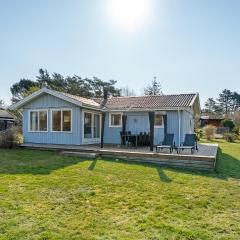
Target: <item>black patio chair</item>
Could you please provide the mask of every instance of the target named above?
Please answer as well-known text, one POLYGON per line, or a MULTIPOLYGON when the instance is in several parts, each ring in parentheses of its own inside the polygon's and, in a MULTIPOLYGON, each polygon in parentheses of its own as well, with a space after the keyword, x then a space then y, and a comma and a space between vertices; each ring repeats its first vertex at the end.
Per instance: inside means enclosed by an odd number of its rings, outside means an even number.
POLYGON ((143 142, 142 143, 143 138, 143 134, 144 133, 140 132, 138 138, 138 146, 142 146, 143 142))
POLYGON ((147 136, 146 132, 145 131, 142 137, 142 146, 146 146, 147 136))
POLYGON ((177 149, 178 154, 179 152, 180 151, 186 149, 190 149, 192 154, 193 154, 195 150, 198 151, 197 141, 196 134, 186 134, 185 137, 184 142, 182 142, 180 146, 177 149))
POLYGON ((159 143, 160 144, 156 146, 156 152, 158 152, 165 148, 169 149, 171 154, 173 152, 174 144, 174 134, 167 134, 164 136, 164 140, 163 141, 159 143))
POLYGON ((146 146, 150 146, 150 134, 149 132, 146 136, 145 144, 146 146))

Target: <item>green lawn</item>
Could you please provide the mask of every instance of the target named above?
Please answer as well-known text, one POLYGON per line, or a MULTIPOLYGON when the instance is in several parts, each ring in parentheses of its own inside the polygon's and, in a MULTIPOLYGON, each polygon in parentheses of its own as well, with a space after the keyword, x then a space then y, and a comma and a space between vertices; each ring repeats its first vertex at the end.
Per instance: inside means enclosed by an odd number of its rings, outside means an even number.
POLYGON ((0 150, 0 239, 45 239, 135 239, 240 239, 240 143, 226 143, 219 140, 221 148, 217 168, 217 173, 206 173, 176 170, 147 165, 132 164, 111 160, 103 160, 91 161, 83 159, 58 156, 56 153, 27 150, 0 150))

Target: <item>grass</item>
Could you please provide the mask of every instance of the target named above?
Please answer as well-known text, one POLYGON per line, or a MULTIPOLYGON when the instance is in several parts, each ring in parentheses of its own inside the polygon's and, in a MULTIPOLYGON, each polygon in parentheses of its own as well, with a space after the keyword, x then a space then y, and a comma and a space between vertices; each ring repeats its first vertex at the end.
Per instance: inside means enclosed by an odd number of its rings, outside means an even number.
POLYGON ((0 150, 0 239, 14 239, 18 240, 27 239, 65 239, 165 239, 239 239, 240 233, 240 143, 227 143, 218 139, 221 148, 219 153, 216 173, 207 173, 176 170, 158 167, 151 165, 131 164, 111 159, 90 161, 86 159, 63 157, 51 152, 16 149, 17 150, 0 150))

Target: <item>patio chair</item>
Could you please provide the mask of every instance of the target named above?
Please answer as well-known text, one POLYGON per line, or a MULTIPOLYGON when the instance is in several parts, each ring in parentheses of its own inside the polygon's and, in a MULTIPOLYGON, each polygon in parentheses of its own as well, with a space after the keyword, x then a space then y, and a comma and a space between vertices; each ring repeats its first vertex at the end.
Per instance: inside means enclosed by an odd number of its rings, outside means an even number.
POLYGON ((143 144, 143 140, 142 142, 143 138, 143 134, 144 133, 140 132, 138 138, 138 146, 142 146, 143 144))
POLYGON ((146 145, 147 141, 146 143, 147 139, 147 135, 145 131, 142 137, 142 146, 146 146, 146 145))
POLYGON ((190 149, 192 154, 193 154, 195 150, 198 151, 197 141, 196 134, 186 134, 185 137, 184 142, 182 142, 180 146, 177 149, 178 154, 179 152, 180 151, 186 149, 190 149))
POLYGON ((163 142, 160 142, 159 145, 156 146, 156 152, 160 151, 165 148, 168 148, 170 151, 171 154, 173 152, 174 142, 174 134, 166 134, 164 137, 164 138, 163 142))

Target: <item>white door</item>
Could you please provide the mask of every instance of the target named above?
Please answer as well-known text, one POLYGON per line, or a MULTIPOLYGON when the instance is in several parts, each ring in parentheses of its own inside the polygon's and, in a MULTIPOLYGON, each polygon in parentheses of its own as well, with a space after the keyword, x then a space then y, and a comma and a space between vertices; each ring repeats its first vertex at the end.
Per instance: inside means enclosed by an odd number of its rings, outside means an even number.
POLYGON ((91 112, 83 112, 83 143, 88 144, 100 143, 101 133, 101 128, 100 130, 101 122, 101 115, 97 113, 91 112))

